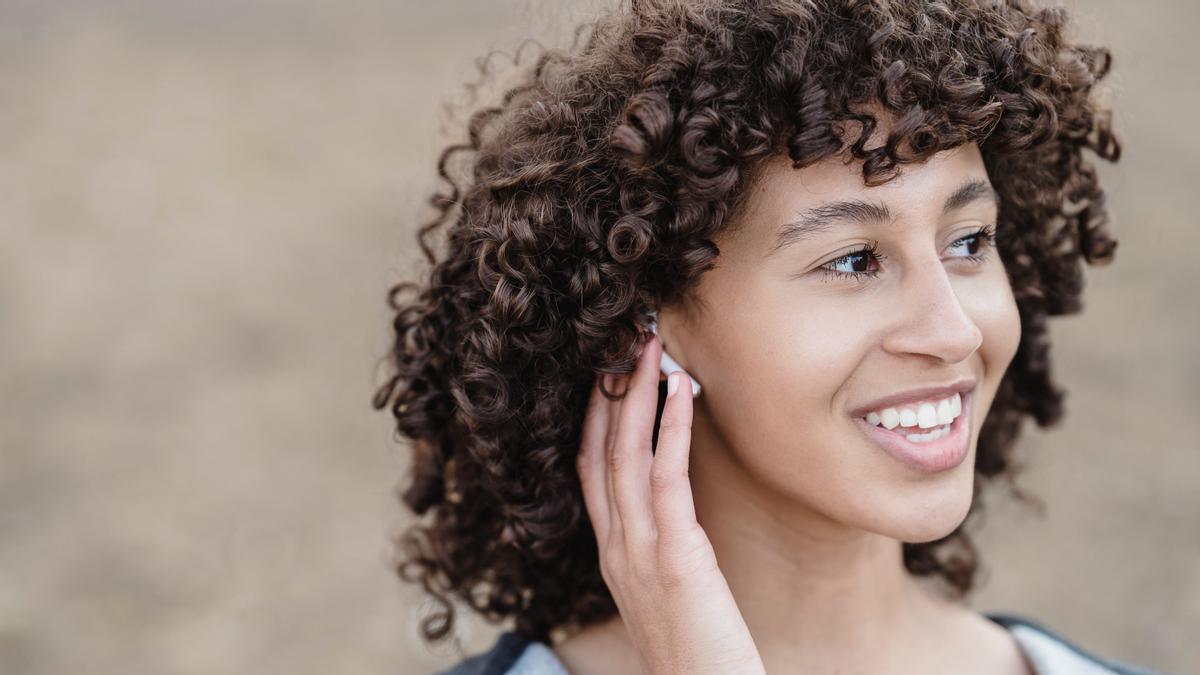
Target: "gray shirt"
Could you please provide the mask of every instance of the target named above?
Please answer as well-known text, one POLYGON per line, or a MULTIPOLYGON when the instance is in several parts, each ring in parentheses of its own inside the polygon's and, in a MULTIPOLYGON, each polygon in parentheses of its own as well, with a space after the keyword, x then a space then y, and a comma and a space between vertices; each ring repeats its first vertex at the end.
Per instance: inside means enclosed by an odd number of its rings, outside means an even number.
MULTIPOLYGON (((1165 675, 1157 671, 1098 656, 1076 645, 1054 631, 1032 619, 1018 614, 999 612, 986 612, 982 615, 1009 630, 1033 666, 1035 675, 1165 675)), ((571 675, 546 643, 526 640, 513 631, 504 631, 488 651, 471 657, 435 675, 571 675)))

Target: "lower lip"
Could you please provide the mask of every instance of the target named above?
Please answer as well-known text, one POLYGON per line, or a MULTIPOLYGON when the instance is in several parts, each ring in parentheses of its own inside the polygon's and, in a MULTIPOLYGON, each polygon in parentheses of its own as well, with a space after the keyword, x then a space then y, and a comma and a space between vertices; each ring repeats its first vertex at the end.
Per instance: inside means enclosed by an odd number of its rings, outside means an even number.
POLYGON ((935 441, 920 443, 910 442, 902 435, 868 423, 864 418, 855 418, 857 422, 867 436, 891 456, 913 469, 930 474, 949 470, 959 465, 967 456, 970 431, 970 416, 973 390, 962 395, 962 413, 952 423, 949 433, 935 441))

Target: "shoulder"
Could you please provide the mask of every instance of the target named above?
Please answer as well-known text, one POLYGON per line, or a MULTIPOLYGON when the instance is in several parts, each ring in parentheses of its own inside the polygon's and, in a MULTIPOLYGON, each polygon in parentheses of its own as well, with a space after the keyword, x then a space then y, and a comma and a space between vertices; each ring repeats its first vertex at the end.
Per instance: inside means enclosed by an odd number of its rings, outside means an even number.
MULTIPOLYGON (((1035 675, 1165 675, 1159 671, 1103 657, 1082 647, 1051 628, 1029 617, 1014 612, 983 612, 985 617, 1000 625, 1010 632, 1035 669, 1035 675)), ((528 640, 513 631, 504 631, 487 651, 472 656, 435 675, 569 675, 569 671, 548 646, 541 642, 528 640)))
POLYGON ((469 657, 448 669, 439 672, 435 675, 570 675, 565 667, 546 644, 538 641, 531 641, 512 631, 504 631, 498 637, 492 647, 481 653, 469 657))
POLYGON ((1158 671, 1106 658, 1080 646, 1049 627, 1027 616, 1014 613, 993 611, 985 612, 984 616, 1008 630, 1031 662, 1037 675, 1164 675, 1158 671))

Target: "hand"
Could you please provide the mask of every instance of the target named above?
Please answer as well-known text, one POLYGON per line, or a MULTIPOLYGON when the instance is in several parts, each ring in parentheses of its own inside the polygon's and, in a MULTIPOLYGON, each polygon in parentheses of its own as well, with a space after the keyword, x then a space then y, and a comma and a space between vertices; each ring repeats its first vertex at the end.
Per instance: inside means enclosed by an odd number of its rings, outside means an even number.
POLYGON ((601 572, 647 675, 688 673, 765 674, 761 657, 716 560, 712 544, 697 521, 688 474, 693 406, 690 378, 683 372, 672 373, 678 382, 664 407, 656 450, 651 451, 658 392, 661 341, 652 333, 644 348, 623 401, 611 402, 594 385, 585 419, 577 465, 587 509, 597 537, 601 572))

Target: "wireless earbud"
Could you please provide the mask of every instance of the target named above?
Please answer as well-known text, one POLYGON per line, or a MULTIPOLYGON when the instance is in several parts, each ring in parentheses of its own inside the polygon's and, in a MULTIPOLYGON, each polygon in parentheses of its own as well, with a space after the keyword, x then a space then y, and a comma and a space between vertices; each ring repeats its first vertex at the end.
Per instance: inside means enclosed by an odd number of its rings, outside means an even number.
MULTIPOLYGON (((663 373, 669 376, 672 372, 685 370, 665 351, 665 345, 661 354, 660 369, 663 373)), ((694 377, 685 371, 692 385, 692 394, 694 398, 700 394, 701 387, 694 377)), ((656 311, 650 311, 651 320, 649 326, 652 333, 658 334, 657 328, 656 311)))

